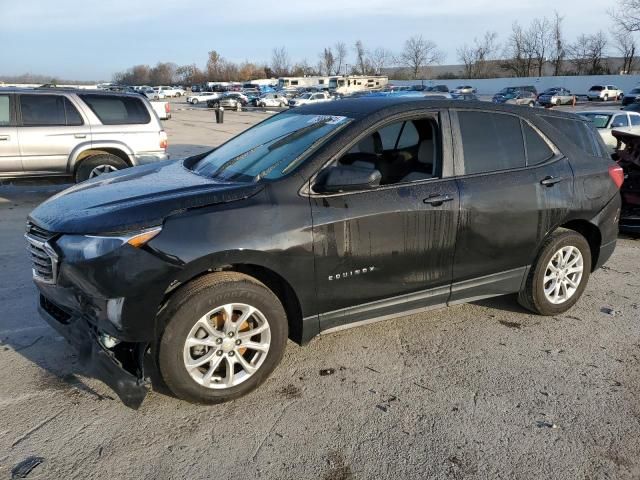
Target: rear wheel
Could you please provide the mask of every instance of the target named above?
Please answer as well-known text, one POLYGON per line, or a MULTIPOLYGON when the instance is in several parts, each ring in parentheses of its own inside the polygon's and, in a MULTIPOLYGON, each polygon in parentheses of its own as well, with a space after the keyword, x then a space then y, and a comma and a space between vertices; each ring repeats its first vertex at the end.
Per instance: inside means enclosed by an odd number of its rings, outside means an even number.
POLYGON ((544 315, 556 315, 564 312, 571 308, 578 300, 586 287, 591 270, 591 251, 588 243, 584 237, 575 231, 561 229, 553 233, 544 243, 537 259, 530 271, 525 284, 519 295, 519 301, 522 306, 537 313, 544 315))
POLYGON ((609 99, 609 98, 608 94, 605 94, 603 100, 603 101, 607 102, 609 99))
POLYGON ((191 102, 193 105, 197 105, 199 102, 197 98, 195 98, 191 100, 191 102))
POLYGON ((114 155, 105 153, 106 154, 98 154, 90 156, 81 161, 76 170, 75 177, 75 181, 78 183, 107 173, 111 173, 128 167, 127 163, 119 157, 114 155))
POLYGON ((535 105, 536 104, 532 101, 531 100, 528 104, 529 107, 534 107, 535 105))
POLYGON ((227 401, 243 396, 264 382, 280 362, 285 349, 288 333, 286 314, 278 298, 264 285, 251 277, 233 272, 222 272, 204 276, 185 286, 170 300, 160 319, 167 324, 158 344, 158 362, 163 379, 172 392, 180 398, 191 402, 213 404, 227 401))

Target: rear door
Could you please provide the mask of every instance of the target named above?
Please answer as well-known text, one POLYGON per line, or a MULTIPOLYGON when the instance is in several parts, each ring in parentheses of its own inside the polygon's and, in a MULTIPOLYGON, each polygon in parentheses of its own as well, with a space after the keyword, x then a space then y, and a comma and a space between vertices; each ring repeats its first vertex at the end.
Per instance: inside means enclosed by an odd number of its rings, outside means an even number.
POLYGON ((18 97, 19 142, 24 172, 40 173, 63 174, 67 172, 68 166, 68 160, 72 152, 83 145, 89 146, 91 142, 91 132, 90 127, 76 106, 65 95, 53 94, 27 94, 21 93, 18 97))
POLYGON ((22 169, 18 139, 18 131, 15 120, 15 109, 14 105, 15 99, 12 94, 0 94, 0 174, 20 173, 22 169))
POLYGON ((517 291, 527 266, 531 263, 537 244, 539 233, 538 189, 539 175, 527 166, 526 154, 520 118, 515 115, 504 113, 460 110, 452 112, 452 124, 456 141, 456 168, 461 210, 453 270, 451 302, 474 298, 479 298, 517 291))

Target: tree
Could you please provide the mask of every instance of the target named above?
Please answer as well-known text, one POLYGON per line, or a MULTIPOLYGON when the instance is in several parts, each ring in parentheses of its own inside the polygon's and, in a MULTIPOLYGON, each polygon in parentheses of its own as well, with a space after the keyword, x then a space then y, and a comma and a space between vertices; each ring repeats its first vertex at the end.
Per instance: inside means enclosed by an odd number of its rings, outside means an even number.
POLYGON ((222 64, 223 60, 220 54, 217 51, 213 50, 208 52, 208 57, 206 67, 207 79, 210 81, 219 81, 222 74, 222 64))
POLYGON ((331 76, 334 70, 335 62, 335 58, 332 51, 331 47, 326 47, 320 55, 320 61, 319 70, 322 74, 323 71, 327 76, 331 76))
POLYGON ((413 79, 418 79, 424 68, 438 62, 442 59, 443 55, 438 49, 436 44, 432 41, 426 40, 420 35, 418 36, 413 36, 406 41, 403 50, 400 55, 399 62, 410 70, 413 79))
POLYGON ((289 74, 290 66, 290 62, 288 54, 286 47, 283 46, 279 48, 274 48, 272 52, 271 69, 277 77, 287 76, 289 74))
POLYGON ((194 64, 189 65, 184 65, 177 68, 176 71, 177 80, 180 84, 187 85, 192 85, 206 82, 206 75, 194 64))
POLYGON ((567 51, 569 59, 573 65, 575 74, 580 75, 596 75, 606 73, 607 69, 603 65, 603 60, 604 54, 607 44, 607 39, 603 31, 591 35, 581 34, 574 43, 568 46, 567 51))
POLYGON ((362 41, 358 40, 355 44, 354 48, 356 53, 356 60, 360 75, 366 75, 367 71, 366 58, 366 51, 362 41))
POLYGON ((525 31, 516 21, 512 26, 512 31, 507 41, 503 55, 505 59, 502 63, 502 68, 510 72, 517 77, 525 77, 530 76, 532 67, 534 63, 534 41, 530 31, 525 31))
POLYGON ((620 30, 612 32, 613 46, 623 58, 623 62, 622 73, 629 74, 634 70, 635 66, 637 46, 635 38, 630 33, 625 30, 620 30))
POLYGON ((457 50, 458 58, 464 64, 465 70, 465 78, 487 78, 490 73, 491 63, 494 59, 499 47, 497 43, 497 32, 486 32, 482 39, 474 39, 474 45, 465 45, 457 50))
POLYGON ((640 31, 640 0, 618 0, 618 8, 609 13, 619 28, 628 32, 635 32, 640 31))
POLYGON ((563 19, 556 10, 553 17, 550 36, 551 42, 551 47, 550 56, 553 67, 553 75, 557 76, 561 74, 562 63, 566 55, 566 50, 562 30, 562 23, 563 19))
POLYGON ((335 60, 336 66, 335 71, 337 75, 340 75, 348 53, 346 45, 342 42, 337 42, 334 47, 335 53, 335 60))
POLYGON ((379 47, 369 53, 367 61, 374 75, 380 75, 384 67, 393 61, 393 54, 388 50, 382 47, 379 47))
POLYGON ((149 82, 153 85, 172 85, 177 67, 176 64, 168 62, 164 63, 160 61, 155 67, 151 68, 149 75, 149 82))
POLYGON ((533 65, 538 76, 542 76, 545 62, 552 48, 552 43, 553 39, 552 32, 552 24, 545 18, 540 19, 536 18, 533 21, 528 31, 528 37, 530 44, 531 52, 533 59, 533 65))

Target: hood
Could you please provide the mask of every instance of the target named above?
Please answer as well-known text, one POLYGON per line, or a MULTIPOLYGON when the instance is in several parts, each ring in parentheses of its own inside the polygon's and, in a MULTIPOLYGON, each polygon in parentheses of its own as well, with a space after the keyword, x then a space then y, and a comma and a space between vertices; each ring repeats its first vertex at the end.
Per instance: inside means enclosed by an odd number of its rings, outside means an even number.
POLYGON ((197 175, 185 167, 182 161, 167 161, 127 169, 90 180, 63 191, 44 202, 30 214, 29 220, 38 226, 51 232, 74 234, 98 234, 113 233, 147 228, 161 224, 168 216, 193 208, 240 200, 254 195, 265 187, 259 184, 221 182, 197 175))

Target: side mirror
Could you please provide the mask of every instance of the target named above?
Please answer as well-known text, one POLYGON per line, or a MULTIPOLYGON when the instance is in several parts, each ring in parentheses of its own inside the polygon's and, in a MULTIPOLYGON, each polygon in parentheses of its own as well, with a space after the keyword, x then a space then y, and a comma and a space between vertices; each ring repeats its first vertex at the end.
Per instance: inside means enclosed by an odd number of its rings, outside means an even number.
POLYGON ((323 176, 319 186, 321 191, 329 193, 334 193, 369 189, 380 185, 382 174, 376 169, 372 169, 349 165, 336 165, 328 169, 323 176))

